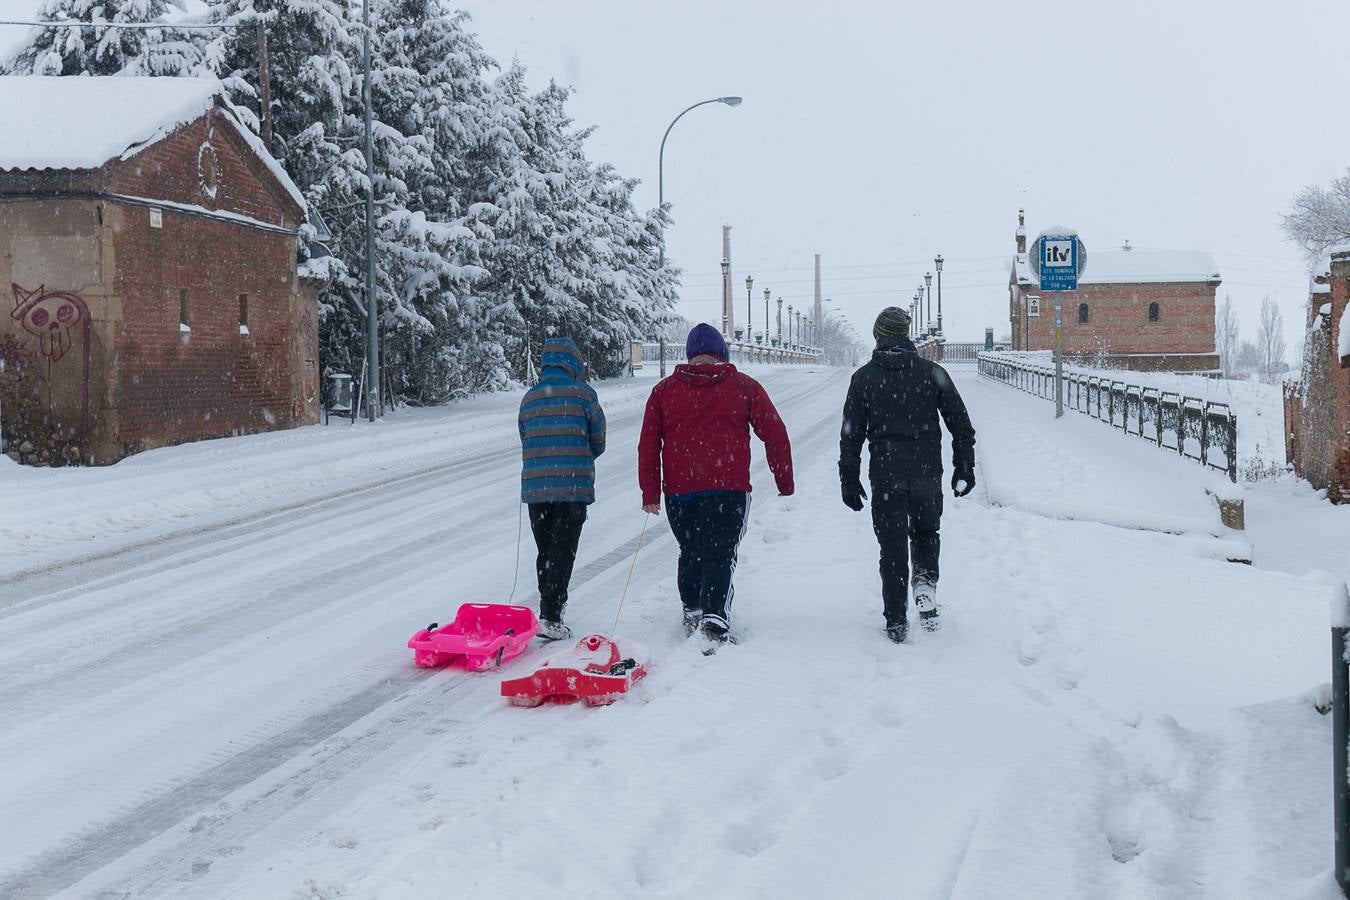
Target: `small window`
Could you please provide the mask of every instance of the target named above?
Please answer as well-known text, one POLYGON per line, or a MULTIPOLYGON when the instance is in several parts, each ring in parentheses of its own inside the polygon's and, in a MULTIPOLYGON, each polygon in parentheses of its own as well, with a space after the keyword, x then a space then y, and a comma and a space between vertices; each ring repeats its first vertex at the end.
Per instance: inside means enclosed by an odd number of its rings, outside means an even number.
POLYGON ((1084 303, 1080 303, 1078 307, 1078 324, 1088 324, 1090 320, 1090 312, 1088 304, 1084 303))
POLYGON ((190 332, 190 326, 189 293, 187 289, 179 289, 180 319, 180 332, 190 332))
POLYGON ((1156 302, 1150 302, 1148 309, 1148 322, 1158 322, 1160 319, 1160 305, 1156 302))
POLYGON ((238 295, 239 311, 239 325, 241 334, 249 334, 248 294, 242 293, 238 295))

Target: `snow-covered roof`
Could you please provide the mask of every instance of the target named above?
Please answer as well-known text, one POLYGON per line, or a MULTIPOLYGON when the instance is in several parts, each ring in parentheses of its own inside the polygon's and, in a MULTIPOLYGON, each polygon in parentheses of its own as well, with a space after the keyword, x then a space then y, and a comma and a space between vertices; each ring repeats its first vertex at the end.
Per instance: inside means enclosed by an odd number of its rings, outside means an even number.
POLYGON ((0 129, 0 170, 74 170, 98 168, 111 160, 125 158, 164 138, 218 105, 230 113, 227 118, 295 201, 305 208, 303 195, 257 137, 239 119, 220 81, 206 78, 0 76, 0 121, 23 124, 0 129))
MULTIPOLYGON (((1087 266, 1079 280, 1079 284, 1122 284, 1218 282, 1220 278, 1217 265, 1211 254, 1199 251, 1188 251, 1137 249, 1093 250, 1089 245, 1087 255, 1087 266)), ((1018 281, 1035 285, 1037 281, 1029 266, 1026 254, 1017 254, 1014 259, 1013 272, 1018 281)))

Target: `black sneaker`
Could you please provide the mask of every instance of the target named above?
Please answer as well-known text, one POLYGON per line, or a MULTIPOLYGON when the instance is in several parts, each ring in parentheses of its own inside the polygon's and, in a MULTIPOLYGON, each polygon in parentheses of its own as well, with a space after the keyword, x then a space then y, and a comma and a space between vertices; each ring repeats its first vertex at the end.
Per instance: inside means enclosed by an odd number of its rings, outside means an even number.
POLYGON ((885 633, 888 639, 897 644, 901 644, 906 642, 908 635, 908 622, 906 618, 895 623, 888 624, 885 629, 885 633))
POLYGON ((702 616, 698 631, 699 635, 708 644, 710 649, 714 649, 718 646, 732 641, 729 628, 729 624, 724 617, 712 614, 702 616))
POLYGON ((703 617, 702 611, 695 609, 684 609, 682 620, 686 636, 690 637, 698 630, 703 617))

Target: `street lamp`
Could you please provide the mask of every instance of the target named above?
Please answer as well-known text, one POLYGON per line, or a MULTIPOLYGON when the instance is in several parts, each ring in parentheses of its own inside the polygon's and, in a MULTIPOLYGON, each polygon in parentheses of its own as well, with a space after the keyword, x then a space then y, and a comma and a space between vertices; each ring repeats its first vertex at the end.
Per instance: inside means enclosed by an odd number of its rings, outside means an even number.
POLYGON ((729 270, 730 264, 728 259, 724 258, 721 261, 721 266, 723 287, 722 296, 722 316, 721 331, 724 336, 727 336, 729 311, 728 305, 730 293, 729 276, 729 270))
POLYGON ((794 347, 793 334, 794 308, 792 304, 788 304, 788 344, 789 348, 794 347))
POLYGON ((783 342, 783 318, 782 314, 783 308, 783 298, 780 296, 777 300, 777 345, 781 346, 783 342))
POLYGON ((927 309, 925 320, 928 333, 932 333, 933 324, 932 309, 932 272, 927 272, 924 277, 925 285, 927 309))
POLYGON ((763 336, 764 334, 764 342, 766 345, 770 343, 769 324, 770 326, 770 289, 766 288, 763 290, 765 306, 764 323, 763 336))
POLYGON ((938 309, 938 330, 939 334, 943 333, 942 303, 941 294, 941 275, 943 268, 943 258, 941 254, 938 254, 934 259, 937 275, 938 309))
POLYGON ((745 326, 745 334, 747 342, 753 342, 752 311, 752 301, 753 277, 748 274, 745 280, 747 295, 747 316, 745 326))
MULTIPOLYGON (((658 208, 663 210, 664 206, 663 175, 663 165, 664 149, 668 135, 680 118, 692 110, 700 106, 713 103, 721 103, 731 107, 737 107, 743 102, 743 98, 736 96, 726 96, 698 102, 688 107, 675 117, 665 131, 660 147, 658 166, 658 208)), ((664 227, 663 229, 659 257, 661 266, 664 266, 664 227)))

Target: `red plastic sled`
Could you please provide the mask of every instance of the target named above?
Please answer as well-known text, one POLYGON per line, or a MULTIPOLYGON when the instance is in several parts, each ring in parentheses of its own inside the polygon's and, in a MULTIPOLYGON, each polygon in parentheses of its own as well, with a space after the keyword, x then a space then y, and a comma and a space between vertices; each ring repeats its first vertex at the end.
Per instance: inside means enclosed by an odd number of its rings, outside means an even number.
POLYGON ((415 651, 414 662, 419 667, 430 668, 448 664, 460 665, 472 671, 480 671, 499 666, 521 654, 539 631, 539 623, 533 611, 526 607, 496 604, 466 603, 460 607, 453 622, 441 628, 436 622, 415 633, 407 645, 415 651))
POLYGON ((645 647, 625 641, 621 644, 606 636, 593 634, 581 639, 574 648, 548 660, 530 676, 502 681, 501 694, 515 706, 536 707, 548 700, 565 701, 581 700, 592 706, 609 705, 628 692, 632 684, 646 676, 649 658, 645 647))

